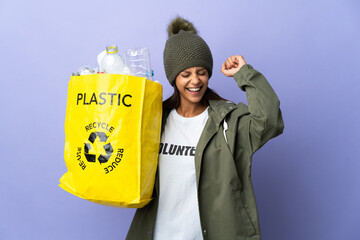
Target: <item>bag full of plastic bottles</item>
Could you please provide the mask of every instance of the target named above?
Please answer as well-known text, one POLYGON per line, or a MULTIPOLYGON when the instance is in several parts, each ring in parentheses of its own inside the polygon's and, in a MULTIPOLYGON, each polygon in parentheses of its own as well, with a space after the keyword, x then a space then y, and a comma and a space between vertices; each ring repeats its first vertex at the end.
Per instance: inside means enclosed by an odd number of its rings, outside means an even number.
POLYGON ((156 173, 160 140, 162 105, 162 85, 150 80, 144 76, 140 77, 131 75, 131 70, 136 66, 128 67, 121 57, 110 55, 118 49, 108 47, 106 55, 102 57, 101 65, 97 71, 89 67, 72 76, 68 86, 68 92, 65 125, 65 142, 64 157, 68 171, 60 178, 60 187, 69 192, 79 197, 96 203, 118 207, 142 207, 151 201, 156 173))

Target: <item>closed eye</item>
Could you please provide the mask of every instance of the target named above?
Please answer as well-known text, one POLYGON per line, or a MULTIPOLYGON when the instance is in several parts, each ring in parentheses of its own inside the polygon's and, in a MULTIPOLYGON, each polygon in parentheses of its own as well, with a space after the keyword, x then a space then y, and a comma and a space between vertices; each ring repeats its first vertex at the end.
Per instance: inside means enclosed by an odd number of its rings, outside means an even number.
POLYGON ((189 74, 181 74, 182 77, 185 78, 189 77, 191 75, 189 74))

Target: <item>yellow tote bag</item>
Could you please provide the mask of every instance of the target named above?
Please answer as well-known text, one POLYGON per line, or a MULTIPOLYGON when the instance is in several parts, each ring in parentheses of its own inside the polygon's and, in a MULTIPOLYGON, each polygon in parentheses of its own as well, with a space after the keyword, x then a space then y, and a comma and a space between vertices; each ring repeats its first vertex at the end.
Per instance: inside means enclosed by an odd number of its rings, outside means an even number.
POLYGON ((114 74, 95 74, 91 75, 72 76, 69 83, 65 127, 65 149, 64 153, 65 161, 68 170, 60 180, 60 187, 76 196, 104 205, 120 207, 131 207, 140 208, 149 203, 152 195, 157 165, 161 126, 162 102, 162 86, 158 83, 139 77, 114 74))

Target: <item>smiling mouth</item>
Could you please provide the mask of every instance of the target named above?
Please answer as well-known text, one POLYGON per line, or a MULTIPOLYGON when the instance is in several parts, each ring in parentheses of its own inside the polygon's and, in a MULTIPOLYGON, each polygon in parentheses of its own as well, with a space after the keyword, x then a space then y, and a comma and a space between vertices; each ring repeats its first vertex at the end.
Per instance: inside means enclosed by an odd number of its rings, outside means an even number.
POLYGON ((186 88, 188 91, 193 92, 199 92, 200 91, 202 87, 198 87, 196 88, 186 88))

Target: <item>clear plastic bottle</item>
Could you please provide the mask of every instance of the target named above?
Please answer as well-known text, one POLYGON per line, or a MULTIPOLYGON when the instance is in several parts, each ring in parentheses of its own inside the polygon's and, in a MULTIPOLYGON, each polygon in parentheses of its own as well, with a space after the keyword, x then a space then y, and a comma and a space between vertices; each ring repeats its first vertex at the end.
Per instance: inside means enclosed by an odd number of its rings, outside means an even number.
POLYGON ((101 62, 101 66, 100 66, 104 71, 105 73, 114 74, 122 74, 124 70, 125 66, 125 65, 121 57, 118 53, 118 50, 117 45, 113 44, 111 44, 106 46, 106 54, 103 58, 101 62))
POLYGON ((83 66, 85 67, 81 67, 78 72, 77 72, 78 75, 76 75, 73 74, 76 74, 76 73, 72 74, 74 75, 74 76, 83 75, 85 75, 96 74, 95 69, 89 66, 83 66))
POLYGON ((152 80, 153 74, 151 67, 150 59, 150 55, 148 49, 144 47, 140 47, 142 48, 135 48, 129 49, 126 51, 126 55, 125 57, 127 65, 134 76, 145 77, 150 80, 152 80))

